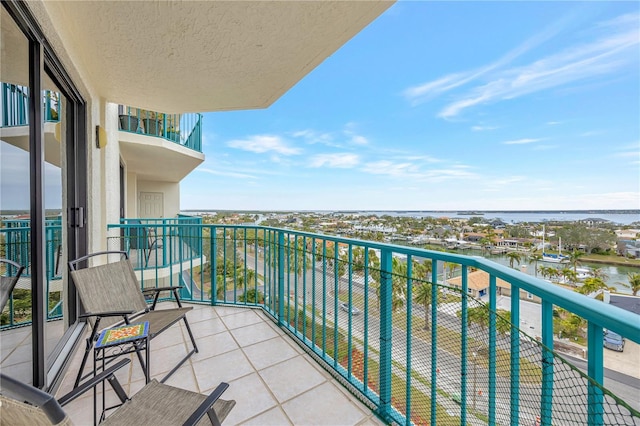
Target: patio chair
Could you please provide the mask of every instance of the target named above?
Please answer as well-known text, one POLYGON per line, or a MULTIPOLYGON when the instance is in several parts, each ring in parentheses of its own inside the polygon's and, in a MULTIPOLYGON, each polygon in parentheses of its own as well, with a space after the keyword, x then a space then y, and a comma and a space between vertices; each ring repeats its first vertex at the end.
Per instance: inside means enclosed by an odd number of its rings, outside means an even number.
MULTIPOLYGON (((140 250, 140 252, 144 258, 144 266, 147 267, 152 253, 153 252, 163 247, 160 240, 158 238, 155 229, 151 227, 135 227, 129 228, 129 248, 132 250, 140 250)), ((141 220, 131 219, 128 224, 135 225, 142 225, 141 220)))
POLYGON ((13 261, 6 259, 0 259, 0 273, 2 274, 0 277, 0 312, 3 310, 11 295, 19 279, 25 268, 25 267, 13 261))
POLYGON ((130 425, 197 425, 210 424, 214 426, 220 426, 235 405, 235 400, 224 400, 219 398, 229 385, 223 381, 208 396, 152 381, 130 398, 129 398, 114 374, 116 370, 129 363, 130 359, 124 359, 57 400, 50 394, 14 379, 4 374, 0 374, 0 419, 2 424, 17 425, 72 425, 71 421, 62 408, 96 386, 108 381, 121 403, 108 409, 114 411, 100 424, 105 426, 130 425))
MULTIPOLYGON (((92 328, 90 335, 87 339, 84 356, 74 385, 79 386, 87 360, 101 330, 110 327, 126 324, 149 322, 148 334, 150 341, 173 325, 182 320, 185 325, 193 347, 161 381, 167 380, 193 353, 197 353, 198 349, 186 315, 192 308, 182 306, 178 293, 180 286, 141 289, 126 251, 107 251, 90 254, 69 262, 70 273, 86 312, 79 318, 87 318, 92 328), (179 308, 163 309, 156 309, 159 296, 162 291, 171 291, 179 308), (115 255, 121 260, 79 270, 79 265, 85 265, 88 259, 103 256, 112 259, 115 255), (144 295, 153 295, 152 305, 148 306, 144 295)), ((150 368, 145 363, 140 351, 135 351, 144 372, 148 384, 150 368)))

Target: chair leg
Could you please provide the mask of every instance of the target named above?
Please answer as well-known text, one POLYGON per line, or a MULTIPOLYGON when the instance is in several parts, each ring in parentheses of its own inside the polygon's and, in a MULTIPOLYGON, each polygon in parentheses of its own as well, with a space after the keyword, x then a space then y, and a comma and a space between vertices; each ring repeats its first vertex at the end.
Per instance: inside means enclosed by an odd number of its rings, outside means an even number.
POLYGON ((199 352, 197 346, 197 345, 189 324, 185 314, 185 316, 183 319, 186 327, 193 346, 195 353, 198 353, 199 352))
POLYGON ((91 338, 87 338, 85 352, 83 356, 82 362, 79 370, 74 384, 74 388, 78 387, 82 378, 82 374, 86 365, 87 360, 93 345, 92 342, 91 338))
POLYGON ((160 380, 160 383, 164 383, 168 379, 170 378, 172 374, 180 368, 194 353, 198 353, 198 348, 186 317, 184 315, 183 319, 185 323, 187 330, 193 346, 193 349, 187 353, 187 355, 178 363, 176 365, 165 377, 160 380))

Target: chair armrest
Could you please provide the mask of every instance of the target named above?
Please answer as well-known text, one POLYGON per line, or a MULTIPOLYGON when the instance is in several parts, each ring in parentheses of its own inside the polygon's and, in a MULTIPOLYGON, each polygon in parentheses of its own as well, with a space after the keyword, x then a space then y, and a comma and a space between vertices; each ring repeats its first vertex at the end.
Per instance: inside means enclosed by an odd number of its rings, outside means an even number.
POLYGON ((130 363, 131 359, 123 359, 96 376, 92 377, 62 397, 58 399, 59 404, 63 406, 71 402, 81 396, 87 391, 92 389, 97 385, 101 383, 105 380, 108 380, 116 393, 123 403, 128 398, 114 374, 118 370, 129 363, 130 363))
POLYGON ((169 291, 183 288, 185 286, 167 286, 169 287, 150 288, 146 288, 142 290, 142 293, 148 293, 165 291, 169 291))
POLYGON ((7 395, 18 401, 25 402, 40 408, 48 418, 52 424, 58 424, 64 420, 66 416, 65 412, 62 410, 61 405, 53 396, 39 389, 4 374, 0 374, 0 382, 2 385, 2 390, 3 396, 7 395))
POLYGON ((94 316, 101 317, 123 316, 130 315, 136 312, 134 311, 109 311, 107 312, 98 312, 94 313, 88 312, 84 314, 79 315, 79 318, 86 318, 94 316))
POLYGON ((189 426, 196 425, 202 417, 206 415, 208 411, 212 408, 213 404, 217 401, 226 390, 230 386, 226 383, 222 381, 214 390, 201 404, 188 419, 184 422, 183 426, 189 426))

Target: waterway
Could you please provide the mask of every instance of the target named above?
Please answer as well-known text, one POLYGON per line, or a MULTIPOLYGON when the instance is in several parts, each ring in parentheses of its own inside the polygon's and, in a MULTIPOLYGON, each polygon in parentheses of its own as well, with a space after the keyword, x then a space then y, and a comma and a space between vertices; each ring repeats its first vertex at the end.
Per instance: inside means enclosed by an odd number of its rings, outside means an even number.
POLYGON ((535 223, 539 223, 551 221, 564 221, 568 222, 595 218, 610 221, 617 224, 626 225, 636 222, 640 222, 640 211, 629 213, 580 212, 565 211, 531 212, 516 212, 512 211, 500 212, 498 211, 486 212, 479 211, 471 214, 460 214, 455 211, 422 211, 418 212, 412 211, 403 212, 399 211, 362 211, 357 213, 362 215, 373 214, 381 216, 385 215, 403 217, 431 217, 438 218, 442 217, 453 218, 459 218, 482 217, 489 220, 499 219, 506 223, 519 223, 524 222, 535 223))
MULTIPOLYGON (((578 267, 586 267, 591 269, 598 268, 607 275, 605 281, 609 287, 614 287, 617 292, 624 294, 631 294, 631 290, 623 285, 628 283, 628 273, 640 273, 640 268, 601 264, 585 262, 580 261, 578 267)), ((463 250, 457 250, 455 253, 463 254, 473 256, 482 256, 488 259, 505 266, 510 266, 510 259, 504 255, 499 255, 483 254, 478 250, 467 249, 463 250)), ((530 264, 524 257, 520 264, 514 263, 514 267, 518 267, 519 271, 521 265, 526 265, 526 273, 535 277, 535 263, 530 264)), ((551 266, 559 268, 572 267, 568 265, 561 265, 539 261, 537 266, 551 266)), ((539 273, 538 278, 543 278, 539 273)))

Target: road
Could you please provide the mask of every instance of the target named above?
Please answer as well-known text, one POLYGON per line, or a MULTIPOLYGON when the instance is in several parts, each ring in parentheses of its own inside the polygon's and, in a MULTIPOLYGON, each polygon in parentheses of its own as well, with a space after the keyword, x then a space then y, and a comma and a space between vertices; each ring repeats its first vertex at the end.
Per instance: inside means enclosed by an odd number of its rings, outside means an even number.
MULTIPOLYGON (((584 409, 580 415, 586 422, 586 382, 573 373, 574 378, 570 379, 571 372, 566 380, 573 380, 573 384, 563 383, 557 379, 554 383, 554 424, 576 424, 576 411, 584 409), (562 401, 566 398, 570 398, 572 402, 570 410, 564 411, 558 401, 562 401)), ((439 394, 437 401, 452 415, 460 416, 460 407, 449 397, 460 392, 462 370, 460 357, 438 347, 437 354, 439 372, 437 378, 438 387, 451 396, 446 397, 439 394)), ((312 292, 316 293, 315 304, 316 311, 324 314, 328 321, 334 321, 336 301, 333 296, 334 278, 327 279, 326 309, 323 313, 322 278, 319 279, 316 271, 316 288, 311 288, 313 270, 307 270, 305 280, 298 276, 298 307, 302 307, 303 293, 306 289, 306 303, 308 308, 312 303, 312 292), (308 288, 303 289, 303 282, 307 282, 308 288)), ((474 393, 477 411, 487 414, 488 398, 488 382, 489 372, 483 365, 467 364, 467 407, 472 407, 474 393)), ((520 424, 533 423, 540 412, 540 385, 529 385, 520 382, 520 424)), ((431 344, 413 336, 411 355, 411 369, 419 373, 428 384, 431 375, 431 344)), ((497 375, 496 380, 496 410, 497 422, 501 424, 509 424, 510 409, 510 379, 497 375)), ((339 308, 338 313, 338 324, 343 333, 355 343, 364 341, 364 315, 350 315, 339 308)), ((628 376, 611 374, 607 373, 609 389, 627 401, 637 399, 637 383, 628 380, 628 376)), ((407 359, 407 336, 404 330, 394 326, 392 332, 393 361, 406 371, 407 359)), ((460 333, 460 320, 453 314, 455 310, 445 306, 438 312, 438 325, 460 333)), ((371 314, 368 323, 368 342, 370 355, 379 350, 379 319, 371 314)), ((521 348, 529 360, 538 365, 541 358, 540 346, 525 340, 521 348)), ((510 339, 500 336, 499 348, 510 351, 510 339)), ((363 295, 364 289, 363 285, 354 281, 351 286, 355 294, 363 295)), ((486 331, 478 329, 474 330, 472 325, 469 329, 470 335, 486 336, 486 331)), ((413 305, 413 314, 421 317, 425 314, 421 306, 413 305)), ((294 294, 295 278, 293 273, 290 277, 290 291, 294 294)), ((255 259, 249 255, 246 262, 250 265, 255 265, 255 259)), ((395 373, 404 378, 407 373, 401 370, 395 373)), ((370 296, 376 299, 375 290, 370 288, 370 296)), ((575 365, 584 371, 585 366, 583 362, 575 365)), ((258 259, 259 270, 263 270, 262 260, 258 259)), ((468 420, 475 423, 473 416, 468 412, 468 420)), ((343 281, 342 288, 347 287, 348 283, 343 281)), ((430 396, 430 389, 423 390, 430 396)))

